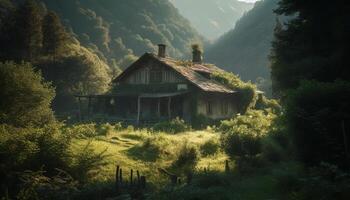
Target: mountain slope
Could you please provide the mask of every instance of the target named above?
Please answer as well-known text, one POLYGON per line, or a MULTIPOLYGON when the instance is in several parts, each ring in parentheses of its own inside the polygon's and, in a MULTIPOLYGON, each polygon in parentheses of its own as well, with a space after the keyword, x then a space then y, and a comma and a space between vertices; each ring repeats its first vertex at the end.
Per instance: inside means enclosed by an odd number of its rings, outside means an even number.
POLYGON ((255 81, 259 77, 269 79, 270 75, 268 56, 270 52, 272 39, 273 39, 273 31, 276 24, 276 16, 273 12, 277 5, 277 0, 265 0, 260 2, 257 2, 254 8, 245 15, 238 21, 234 30, 232 30, 220 38, 215 44, 210 47, 206 53, 206 60, 235 73, 240 75, 243 79, 255 81))
POLYGON ((180 13, 190 20, 193 25, 198 31, 209 39, 213 40, 219 37, 229 30, 233 28, 237 20, 246 12, 252 8, 254 4, 242 2, 237 0, 169 0, 179 9, 180 13))
POLYGON ((203 39, 184 17, 182 17, 174 6, 167 0, 74 0, 41 0, 49 10, 53 10, 58 13, 62 20, 77 37, 82 44, 91 48, 111 65, 123 64, 126 65, 131 62, 125 62, 125 59, 134 60, 135 56, 139 56, 146 51, 155 51, 157 43, 165 43, 168 47, 168 53, 172 56, 178 58, 190 53, 190 43, 197 42, 201 43, 203 39))

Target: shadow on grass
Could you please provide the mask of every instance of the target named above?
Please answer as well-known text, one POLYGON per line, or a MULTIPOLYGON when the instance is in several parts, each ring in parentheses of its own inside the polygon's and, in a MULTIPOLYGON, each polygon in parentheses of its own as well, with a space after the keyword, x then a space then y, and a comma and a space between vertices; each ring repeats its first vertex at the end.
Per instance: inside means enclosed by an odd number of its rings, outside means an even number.
POLYGON ((122 134, 121 136, 124 138, 132 140, 140 141, 144 138, 142 136, 134 134, 122 134))
POLYGON ((155 162, 160 156, 160 147, 150 142, 145 141, 143 144, 134 146, 126 151, 128 156, 133 159, 140 160, 148 162, 155 162))

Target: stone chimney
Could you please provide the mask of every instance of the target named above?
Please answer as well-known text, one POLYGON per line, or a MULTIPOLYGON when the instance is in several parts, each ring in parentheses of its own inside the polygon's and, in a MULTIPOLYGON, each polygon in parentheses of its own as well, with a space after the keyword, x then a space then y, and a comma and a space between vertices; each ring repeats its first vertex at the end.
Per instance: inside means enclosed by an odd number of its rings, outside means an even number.
POLYGON ((166 56, 166 45, 164 44, 158 44, 158 57, 165 58, 166 56))
POLYGON ((192 62, 198 64, 202 64, 203 61, 202 52, 199 46, 200 45, 195 44, 191 46, 193 47, 192 48, 193 52, 192 50, 193 55, 192 62))

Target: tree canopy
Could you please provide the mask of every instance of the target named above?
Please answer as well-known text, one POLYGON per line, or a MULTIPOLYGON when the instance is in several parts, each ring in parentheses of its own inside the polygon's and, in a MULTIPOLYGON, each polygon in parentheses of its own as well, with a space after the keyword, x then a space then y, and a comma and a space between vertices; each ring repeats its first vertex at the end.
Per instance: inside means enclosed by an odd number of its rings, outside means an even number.
POLYGON ((51 103, 55 95, 54 89, 50 83, 43 80, 40 72, 34 70, 31 64, 27 63, 17 64, 13 62, 7 62, 3 63, 0 63, 0 92, 1 96, 0 103, 0 123, 10 124, 17 127, 38 126, 46 125, 54 120, 53 113, 51 109, 51 103))

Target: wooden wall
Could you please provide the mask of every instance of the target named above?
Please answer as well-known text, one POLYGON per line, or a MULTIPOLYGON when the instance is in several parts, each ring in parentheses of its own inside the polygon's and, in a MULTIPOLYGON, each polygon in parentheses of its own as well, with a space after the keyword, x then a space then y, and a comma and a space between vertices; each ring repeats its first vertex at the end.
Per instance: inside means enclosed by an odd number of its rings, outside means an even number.
POLYGON ((149 62, 149 63, 132 72, 131 74, 124 79, 124 83, 131 84, 149 84, 156 83, 154 84, 165 83, 183 83, 187 81, 173 70, 168 68, 152 62, 149 62))
POLYGON ((235 96, 228 94, 229 95, 221 94, 201 94, 203 95, 199 95, 197 103, 197 114, 204 115, 212 119, 223 119, 230 118, 237 114, 238 112, 238 108, 237 101, 235 97, 235 96))

